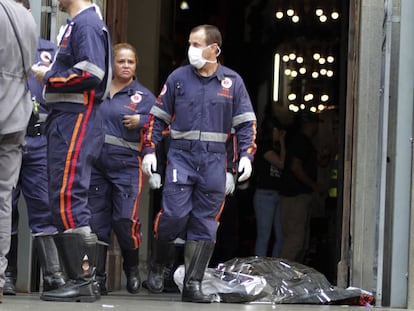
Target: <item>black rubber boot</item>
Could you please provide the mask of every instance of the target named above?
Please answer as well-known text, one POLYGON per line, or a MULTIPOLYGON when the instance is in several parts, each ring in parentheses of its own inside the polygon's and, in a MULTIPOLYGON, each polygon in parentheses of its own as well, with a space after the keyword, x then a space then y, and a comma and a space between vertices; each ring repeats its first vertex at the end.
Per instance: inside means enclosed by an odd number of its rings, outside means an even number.
POLYGON ((123 269, 125 273, 127 279, 126 288, 129 293, 134 294, 138 293, 141 285, 141 281, 139 271, 139 249, 132 249, 128 250, 122 250, 123 262, 123 269))
POLYGON ((13 234, 12 236, 11 234, 11 242, 9 251, 6 257, 8 261, 8 265, 5 271, 5 282, 3 288, 3 294, 6 295, 16 295, 17 268, 17 258, 18 240, 18 236, 17 234, 13 234))
POLYGON ((152 251, 151 260, 147 281, 143 281, 143 287, 147 289, 153 293, 159 293, 163 292, 164 288, 164 272, 165 266, 173 255, 174 249, 174 245, 172 242, 153 239, 152 251))
POLYGON ((215 246, 214 242, 208 241, 187 241, 185 247, 184 255, 185 265, 185 276, 183 285, 182 298, 182 302, 209 303, 213 300, 211 295, 205 295, 202 291, 202 280, 215 246))
POLYGON ((44 236, 39 236, 35 237, 34 242, 34 246, 37 252, 38 259, 42 270, 43 278, 43 291, 48 291, 52 290, 57 289, 65 285, 66 282, 62 271, 58 253, 56 245, 53 236, 49 235, 44 236))
POLYGON ((94 279, 95 269, 94 265, 97 245, 97 238, 95 234, 83 235, 75 233, 64 233, 56 236, 55 241, 62 258, 63 265, 70 280, 62 287, 58 289, 46 292, 41 295, 41 300, 52 301, 79 302, 93 302, 100 298, 100 293, 99 286, 94 279))
POLYGON ((108 246, 105 244, 103 244, 98 241, 96 253, 96 272, 95 279, 99 286, 101 296, 102 295, 108 295, 108 291, 106 285, 107 276, 106 271, 106 263, 108 246))
POLYGON ((164 292, 171 293, 180 293, 179 289, 174 280, 174 274, 178 266, 184 264, 184 244, 178 244, 174 243, 174 254, 169 258, 170 260, 167 264, 164 270, 164 292))

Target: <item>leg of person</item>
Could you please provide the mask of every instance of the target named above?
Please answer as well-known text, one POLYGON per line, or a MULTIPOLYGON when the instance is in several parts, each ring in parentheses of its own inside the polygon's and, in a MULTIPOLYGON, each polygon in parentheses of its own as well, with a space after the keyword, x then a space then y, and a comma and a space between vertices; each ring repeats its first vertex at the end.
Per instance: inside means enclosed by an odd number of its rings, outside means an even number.
POLYGON ((92 164, 99 154, 103 144, 103 130, 98 110, 89 105, 84 113, 57 113, 53 111, 49 114, 47 123, 49 193, 50 203, 56 225, 62 234, 58 234, 55 239, 64 266, 70 280, 65 286, 59 289, 43 293, 40 299, 55 301, 80 301, 91 302, 100 298, 99 286, 94 279, 94 270, 97 241, 96 235, 91 232, 90 224, 91 212, 88 206, 88 201, 92 164))
POLYGON ((11 238, 10 248, 6 257, 8 261, 7 267, 5 273, 5 281, 3 289, 3 295, 16 295, 17 268, 17 263, 18 241, 18 236, 17 232, 13 234, 12 233, 11 238))
POLYGON ((95 279, 97 282, 99 286, 100 294, 103 295, 108 295, 108 291, 106 285, 107 276, 106 271, 106 263, 108 248, 108 244, 104 243, 105 242, 98 241, 97 245, 96 254, 96 259, 95 263, 96 267, 96 272, 95 279))
POLYGON ((47 167, 47 141, 44 135, 26 136, 26 144, 24 147, 24 152, 19 183, 21 192, 25 199, 31 233, 34 237, 34 244, 42 272, 43 280, 43 291, 47 291, 56 289, 65 285, 65 280, 53 236, 57 233, 57 228, 53 224, 51 211, 49 205, 47 167))
POLYGON ((61 267, 60 261, 56 245, 54 239, 53 235, 41 235, 34 238, 34 244, 42 271, 43 275, 43 291, 45 292, 63 287, 66 283, 61 267))
POLYGON ((253 200, 255 213, 256 217, 257 239, 256 237, 255 254, 256 256, 265 257, 267 256, 268 246, 272 228, 273 218, 274 212, 273 195, 274 191, 270 190, 262 189, 256 189, 253 200))
POLYGON ((164 292, 173 293, 179 292, 179 289, 174 280, 174 274, 177 268, 184 263, 184 251, 185 241, 179 238, 174 241, 174 249, 171 256, 169 257, 169 261, 166 265, 164 271, 164 292))
POLYGON ((0 135, 0 303, 3 295, 3 289, 5 281, 5 272, 7 265, 7 260, 6 256, 9 251, 10 246, 11 232, 12 202, 12 189, 17 183, 18 178, 21 165, 21 159, 22 155, 21 150, 21 146, 24 141, 24 132, 15 133, 4 135, 0 135))
POLYGON ((108 248, 111 242, 112 220, 112 187, 105 177, 105 173, 101 165, 101 158, 105 158, 105 154, 102 154, 95 163, 92 169, 90 186, 88 196, 88 206, 91 212, 90 224, 92 232, 96 234, 98 238, 96 261, 96 273, 95 278, 99 286, 101 296, 102 295, 108 295, 108 291, 106 285, 107 278, 106 267, 106 263, 108 248))
POLYGON ((113 228, 117 236, 122 253, 123 259, 123 269, 126 276, 126 288, 129 293, 136 294, 140 291, 141 281, 139 270, 139 247, 141 243, 141 224, 139 218, 140 195, 142 189, 143 179, 139 169, 138 154, 132 150, 107 144, 103 148, 109 150, 106 159, 107 176, 111 181, 113 188, 112 194, 113 208, 112 220, 113 228))
POLYGON ((188 173, 192 171, 186 167, 188 162, 182 158, 182 151, 170 148, 168 165, 166 169, 165 180, 163 191, 162 208, 154 220, 154 237, 152 243, 152 249, 150 267, 147 281, 143 283, 143 286, 153 293, 161 293, 164 289, 164 275, 165 267, 173 256, 175 252, 174 241, 177 237, 185 239, 184 233, 186 229, 192 205, 191 196, 193 189, 193 178, 188 173))
POLYGON ((303 252, 305 246, 306 232, 309 228, 306 228, 309 212, 310 195, 304 194, 292 197, 282 197, 282 208, 281 213, 283 236, 284 242, 281 251, 280 257, 286 259, 299 262, 302 260, 301 255, 303 252))
MULTIPOLYGON (((5 273, 5 282, 3 292, 4 295, 16 295, 17 268, 18 237, 19 214, 18 207, 18 203, 20 195, 20 177, 18 182, 12 193, 12 219, 11 242, 9 252, 7 255, 8 264, 5 273)), ((22 164, 20 172, 23 168, 24 155, 23 156, 22 164)))
POLYGON ((197 180, 199 182, 194 186, 193 193, 193 206, 188 223, 187 230, 187 239, 184 256, 185 262, 185 275, 181 299, 185 302, 208 303, 212 302, 212 296, 204 294, 202 290, 202 282, 211 257, 214 250, 218 225, 218 220, 224 206, 225 196, 225 182, 226 178, 225 165, 225 154, 218 155, 215 153, 206 152, 203 158, 206 162, 201 170, 197 180))

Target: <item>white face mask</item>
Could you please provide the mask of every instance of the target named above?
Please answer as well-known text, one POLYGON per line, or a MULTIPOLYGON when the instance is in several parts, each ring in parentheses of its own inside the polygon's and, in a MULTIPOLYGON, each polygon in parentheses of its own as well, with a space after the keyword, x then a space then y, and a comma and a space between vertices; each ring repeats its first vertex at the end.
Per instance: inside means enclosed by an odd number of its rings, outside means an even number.
MULTIPOLYGON (((210 45, 204 48, 198 48, 191 46, 189 47, 188 52, 188 56, 190 64, 194 66, 195 68, 199 69, 203 67, 206 63, 216 63, 217 61, 218 60, 212 61, 206 60, 202 55, 203 51, 208 48, 210 47, 210 45)), ((221 51, 219 50, 220 51, 218 55, 217 56, 219 55, 221 51)))

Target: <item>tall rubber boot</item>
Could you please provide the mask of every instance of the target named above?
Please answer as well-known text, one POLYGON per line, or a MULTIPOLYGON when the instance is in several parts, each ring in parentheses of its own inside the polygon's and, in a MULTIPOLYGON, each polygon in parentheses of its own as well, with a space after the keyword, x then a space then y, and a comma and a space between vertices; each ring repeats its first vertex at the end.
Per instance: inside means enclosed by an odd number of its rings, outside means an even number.
POLYGON ((16 291, 17 269, 17 260, 18 238, 18 234, 11 234, 11 242, 9 251, 6 257, 8 261, 8 265, 5 271, 5 282, 3 288, 3 295, 16 295, 16 291))
POLYGON ((162 293, 164 289, 164 272, 165 266, 173 255, 174 249, 174 244, 169 241, 164 241, 156 239, 153 239, 151 261, 148 274, 148 279, 143 282, 143 286, 151 292, 154 293, 162 293))
POLYGON ((164 292, 171 293, 179 293, 180 291, 174 280, 174 272, 176 271, 177 267, 183 264, 184 262, 184 244, 178 243, 174 243, 174 253, 169 259, 169 261, 166 266, 164 270, 164 292))
POLYGON ((123 269, 125 273, 127 279, 126 288, 129 293, 134 294, 138 293, 141 285, 141 281, 139 271, 139 249, 122 250, 123 262, 123 269))
POLYGON ((66 283, 62 270, 56 245, 53 236, 49 235, 39 236, 35 237, 34 242, 34 246, 36 250, 43 276, 43 290, 44 292, 56 289, 63 287, 66 283))
POLYGON ((99 286, 94 279, 95 269, 94 265, 97 245, 97 238, 95 234, 84 235, 76 233, 64 233, 56 236, 55 241, 63 262, 64 267, 69 279, 65 286, 58 289, 42 293, 41 300, 52 301, 77 302, 93 302, 100 298, 100 293, 99 286))
POLYGON ((205 303, 209 303, 213 300, 211 295, 205 295, 202 291, 202 282, 204 274, 214 250, 215 243, 210 241, 187 241, 185 247, 184 255, 185 265, 185 275, 182 294, 182 301, 185 302, 205 303))
POLYGON ((98 241, 97 245, 96 254, 96 272, 95 279, 99 286, 101 296, 102 295, 108 295, 108 291, 106 285, 107 276, 106 271, 106 263, 108 246, 98 241))

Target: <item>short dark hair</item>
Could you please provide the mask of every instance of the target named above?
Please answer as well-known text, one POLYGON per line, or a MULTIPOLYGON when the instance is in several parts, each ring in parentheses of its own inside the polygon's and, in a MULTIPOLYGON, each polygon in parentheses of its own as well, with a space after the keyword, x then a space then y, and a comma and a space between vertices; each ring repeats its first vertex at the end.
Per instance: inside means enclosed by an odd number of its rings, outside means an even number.
POLYGON ((30 4, 29 0, 15 0, 15 2, 20 3, 27 9, 29 10, 30 8, 30 4))
POLYGON ((219 30, 216 26, 205 24, 204 25, 200 25, 195 27, 191 30, 191 34, 198 31, 204 29, 206 36, 206 44, 209 45, 215 43, 217 43, 220 48, 222 44, 222 38, 221 34, 219 30))

